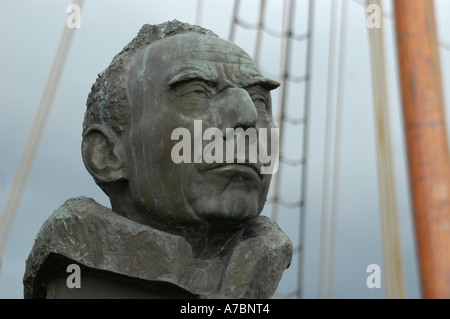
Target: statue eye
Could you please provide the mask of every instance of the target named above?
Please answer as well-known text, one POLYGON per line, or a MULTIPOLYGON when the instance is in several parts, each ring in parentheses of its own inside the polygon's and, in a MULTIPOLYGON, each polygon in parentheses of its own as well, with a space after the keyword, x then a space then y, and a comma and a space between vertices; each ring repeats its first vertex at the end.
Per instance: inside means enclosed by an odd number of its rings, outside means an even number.
POLYGON ((267 111, 267 105, 266 98, 261 94, 257 93, 251 95, 251 98, 256 108, 261 110, 263 111, 267 111))
POLYGON ((258 115, 261 121, 266 122, 270 122, 272 118, 271 111, 270 97, 268 97, 268 95, 266 91, 265 91, 261 88, 257 86, 253 86, 255 87, 248 88, 248 92, 259 115, 258 115))
POLYGON ((247 87, 247 91, 251 98, 254 104, 257 109, 258 110, 262 112, 271 112, 270 107, 270 97, 268 97, 268 92, 260 86, 258 85, 253 85, 249 87, 247 87))
POLYGON ((183 85, 183 86, 180 91, 179 96, 184 98, 195 99, 208 99, 210 98, 212 93, 212 89, 206 84, 201 82, 202 81, 191 81, 183 85))

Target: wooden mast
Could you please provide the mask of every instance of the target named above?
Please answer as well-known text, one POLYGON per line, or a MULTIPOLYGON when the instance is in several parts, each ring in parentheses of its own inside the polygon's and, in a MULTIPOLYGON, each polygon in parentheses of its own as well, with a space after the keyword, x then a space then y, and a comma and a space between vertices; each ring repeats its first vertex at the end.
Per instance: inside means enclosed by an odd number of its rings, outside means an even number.
POLYGON ((433 0, 394 0, 398 56, 402 92, 404 125, 407 145, 412 202, 414 211, 414 218, 423 296, 425 298, 450 298, 450 179, 449 148, 447 138, 437 36, 435 21, 433 0))

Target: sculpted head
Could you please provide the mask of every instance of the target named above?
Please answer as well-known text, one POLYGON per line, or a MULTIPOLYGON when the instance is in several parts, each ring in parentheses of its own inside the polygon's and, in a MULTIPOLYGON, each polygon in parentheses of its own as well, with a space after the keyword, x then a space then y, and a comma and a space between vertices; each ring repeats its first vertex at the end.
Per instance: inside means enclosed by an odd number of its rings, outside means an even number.
POLYGON ((270 91, 278 86, 277 82, 264 78, 251 58, 240 48, 203 28, 174 21, 155 26, 145 25, 134 39, 113 60, 109 67, 99 75, 88 98, 83 130, 82 154, 85 165, 97 183, 109 197, 114 211, 135 221, 155 228, 189 237, 192 232, 231 231, 241 228, 245 223, 259 215, 263 209, 270 183, 271 174, 261 174, 260 168, 265 165, 259 161, 252 163, 247 159, 246 163, 212 163, 199 159, 195 147, 182 149, 191 160, 175 164, 173 157, 173 149, 180 140, 180 136, 173 137, 173 132, 179 127, 190 133, 192 145, 199 139, 203 150, 214 138, 223 139, 225 160, 225 136, 228 129, 267 128, 270 139, 270 129, 275 127, 272 116, 270 91), (217 128, 223 136, 212 135, 208 140, 204 134, 207 128, 217 128), (194 126, 201 122, 200 134, 194 126))

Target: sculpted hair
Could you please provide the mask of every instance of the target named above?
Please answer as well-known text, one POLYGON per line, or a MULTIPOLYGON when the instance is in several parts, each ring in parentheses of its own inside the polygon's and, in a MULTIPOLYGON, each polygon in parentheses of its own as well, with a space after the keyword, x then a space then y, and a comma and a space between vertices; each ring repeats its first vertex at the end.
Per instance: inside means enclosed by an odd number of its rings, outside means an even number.
POLYGON ((83 136, 89 127, 94 124, 100 124, 109 128, 116 134, 120 136, 129 120, 130 116, 130 108, 127 90, 128 74, 127 67, 134 54, 140 49, 156 41, 172 35, 189 32, 196 32, 217 37, 215 33, 202 27, 183 23, 177 20, 168 22, 157 25, 151 25, 147 24, 142 27, 135 38, 116 55, 109 66, 102 72, 98 76, 95 83, 93 84, 87 100, 87 111, 86 109, 83 125, 83 136))

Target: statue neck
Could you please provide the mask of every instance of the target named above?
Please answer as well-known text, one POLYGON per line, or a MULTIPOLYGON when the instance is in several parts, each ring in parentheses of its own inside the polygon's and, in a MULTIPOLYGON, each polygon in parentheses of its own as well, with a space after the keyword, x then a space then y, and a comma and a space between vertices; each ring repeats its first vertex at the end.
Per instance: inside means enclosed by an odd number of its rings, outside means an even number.
POLYGON ((137 223, 145 225, 164 232, 183 237, 191 246, 195 257, 203 259, 207 259, 225 255, 238 243, 241 236, 244 225, 234 226, 227 226, 222 223, 217 226, 209 224, 202 220, 196 221, 189 221, 182 225, 177 226, 175 222, 167 222, 167 220, 158 220, 154 218, 152 213, 144 210, 144 212, 142 207, 138 207, 133 202, 130 196, 124 196, 122 190, 117 197, 113 194, 109 194, 111 201, 112 211, 137 223))

